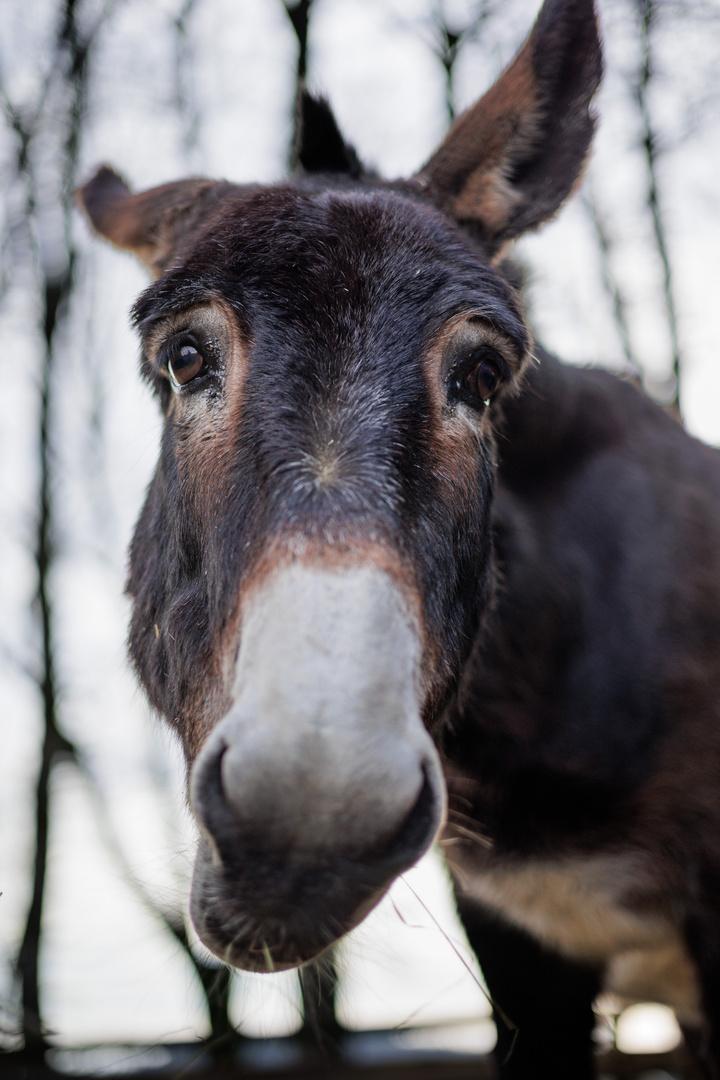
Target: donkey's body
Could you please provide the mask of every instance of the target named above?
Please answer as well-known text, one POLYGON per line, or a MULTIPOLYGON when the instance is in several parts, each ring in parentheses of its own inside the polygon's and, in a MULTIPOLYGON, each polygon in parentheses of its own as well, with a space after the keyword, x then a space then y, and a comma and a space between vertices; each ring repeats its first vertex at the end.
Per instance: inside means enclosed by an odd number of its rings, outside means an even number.
POLYGON ((601 74, 599 46, 591 0, 547 0, 528 43, 488 95, 463 117, 418 177, 391 184, 366 176, 323 103, 305 100, 304 176, 272 189, 192 179, 134 196, 115 173, 103 168, 80 196, 97 231, 141 256, 159 279, 136 304, 145 373, 156 389, 166 417, 161 459, 133 540, 129 586, 135 604, 130 649, 148 696, 183 739, 201 837, 190 906, 201 937, 220 957, 240 967, 269 971, 309 961, 354 926, 445 826, 461 913, 498 1005, 503 1077, 590 1077, 592 1000, 602 985, 671 1002, 687 1024, 701 1027, 718 1076, 720 816, 717 705, 720 682, 720 462, 631 386, 602 373, 565 369, 548 356, 528 371, 528 336, 517 295, 496 268, 504 242, 553 215, 576 181, 594 128, 589 104, 601 74), (509 1019, 520 1031, 509 1055, 509 1019))
MULTIPOLYGON (((493 524, 502 583, 494 610, 464 671, 458 696, 449 708, 449 860, 456 870, 460 911, 497 999, 525 1034, 528 1058, 519 1037, 513 1054, 518 1076, 532 1075, 538 1053, 560 1070, 578 1031, 592 1030, 591 1002, 601 987, 627 998, 670 1003, 688 1028, 699 1026, 704 1008, 716 1016, 720 1005, 711 992, 717 894, 711 881, 718 854, 720 747, 717 688, 720 684, 720 453, 694 440, 631 385, 600 371, 570 369, 541 352, 541 365, 530 371, 524 394, 508 408, 501 439, 493 524), (565 1046, 548 1048, 559 1013, 565 1046), (579 963, 575 970, 558 968, 553 953, 579 963), (510 927, 522 928, 529 937, 515 941, 510 927)), ((507 1051, 509 1036, 500 1022, 501 1046, 507 1051)))

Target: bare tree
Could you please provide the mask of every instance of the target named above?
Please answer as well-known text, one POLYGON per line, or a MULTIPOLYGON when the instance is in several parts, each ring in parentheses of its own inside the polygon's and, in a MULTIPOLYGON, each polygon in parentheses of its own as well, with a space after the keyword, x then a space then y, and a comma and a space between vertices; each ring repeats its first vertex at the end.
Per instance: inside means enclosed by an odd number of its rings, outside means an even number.
MULTIPOLYGON (((12 189, 3 247, 6 279, 10 278, 9 258, 32 267, 42 353, 40 358, 37 450, 40 463, 35 527, 34 560, 37 582, 35 608, 39 629, 40 657, 34 677, 42 704, 44 733, 35 790, 33 863, 31 895, 15 965, 20 997, 19 1024, 24 1043, 23 1060, 42 1061, 49 1044, 43 1020, 39 964, 51 810, 50 788, 52 771, 59 761, 71 761, 83 774, 93 790, 104 837, 140 900, 160 919, 192 963, 205 994, 211 1031, 208 1047, 215 1058, 225 1059, 233 1053, 238 1035, 228 1016, 231 973, 225 965, 208 964, 192 950, 181 913, 157 905, 132 873, 113 834, 109 815, 102 812, 102 796, 82 755, 61 730, 62 697, 58 680, 52 582, 55 560, 56 504, 57 477, 53 436, 55 430, 58 344, 66 321, 75 279, 76 253, 71 237, 72 198, 85 115, 85 105, 92 59, 99 35, 118 0, 108 0, 92 20, 85 19, 80 0, 64 0, 57 13, 57 26, 47 64, 34 103, 21 107, 12 100, 4 73, 0 72, 0 100, 13 148, 8 170, 12 189)), ((176 22, 180 70, 182 66, 182 42, 194 0, 185 0, 176 22)), ((195 127, 190 117, 187 139, 191 141, 195 127)), ((179 94, 179 105, 185 108, 185 98, 179 94)))
POLYGON ((23 193, 17 204, 21 220, 10 220, 7 227, 23 233, 37 270, 38 313, 43 343, 40 377, 40 405, 38 423, 38 448, 40 468, 34 555, 37 578, 36 607, 40 630, 41 652, 37 682, 42 702, 44 734, 35 798, 35 848, 31 897, 16 966, 21 988, 21 1025, 27 1058, 42 1059, 47 1045, 42 1021, 38 963, 47 863, 50 777, 54 764, 63 757, 78 760, 75 749, 60 728, 51 579, 53 566, 54 490, 52 439, 56 344, 59 328, 65 317, 73 283, 76 254, 71 241, 69 216, 91 52, 100 27, 111 10, 108 4, 90 26, 80 26, 77 0, 66 0, 59 14, 52 54, 33 107, 22 109, 14 104, 3 84, 0 93, 6 120, 15 137, 14 173, 16 187, 23 193), (41 173, 43 158, 48 149, 53 159, 55 183, 48 190, 47 177, 41 173))

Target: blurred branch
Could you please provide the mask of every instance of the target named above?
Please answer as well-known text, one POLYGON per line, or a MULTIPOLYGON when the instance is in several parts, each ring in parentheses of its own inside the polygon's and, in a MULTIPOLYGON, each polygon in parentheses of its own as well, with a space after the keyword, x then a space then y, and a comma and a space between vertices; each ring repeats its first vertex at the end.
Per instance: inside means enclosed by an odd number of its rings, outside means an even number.
POLYGON ((640 29, 641 64, 634 90, 641 123, 641 139, 648 179, 647 203, 651 214, 656 249, 662 267, 663 283, 663 297, 668 325, 672 358, 672 372, 675 384, 673 396, 668 406, 680 413, 680 381, 682 366, 672 270, 668 247, 665 223, 661 208, 658 187, 657 167, 658 149, 658 134, 653 125, 648 99, 654 72, 652 35, 658 12, 657 0, 635 0, 640 29))
POLYGON ((1 306, 10 288, 12 281, 12 275, 10 265, 10 247, 9 238, 6 232, 0 241, 0 306, 1 306))
POLYGON ((337 990, 337 973, 333 950, 320 959, 304 966, 298 970, 303 1008, 303 1026, 300 1032, 300 1040, 319 1052, 323 1058, 333 1058, 339 1055, 342 1036, 345 1030, 336 1018, 335 1005, 337 990))
POLYGON ((289 152, 289 166, 292 171, 298 163, 295 159, 295 148, 298 144, 298 125, 300 96, 307 77, 307 48, 310 12, 314 0, 282 0, 283 6, 292 26, 297 40, 298 50, 295 75, 296 79, 293 131, 289 152))
POLYGON ((612 267, 613 242, 610 236, 606 222, 602 216, 595 198, 586 181, 583 198, 583 203, 594 229, 599 256, 601 274, 604 286, 612 301, 614 321, 622 346, 626 362, 636 375, 641 376, 642 370, 632 348, 628 324, 626 300, 612 267))
POLYGON ((76 19, 77 0, 66 0, 61 15, 61 23, 49 67, 42 80, 41 88, 34 105, 25 118, 10 99, 5 87, 5 77, 0 70, 0 107, 6 116, 10 127, 16 134, 20 143, 16 163, 16 172, 25 172, 29 164, 29 148, 41 126, 45 109, 53 88, 53 82, 60 73, 66 81, 70 82, 83 76, 88 54, 104 24, 120 0, 107 0, 91 29, 84 35, 79 34, 76 19))
POLYGON ((496 0, 481 0, 469 24, 461 29, 456 26, 451 26, 447 19, 442 2, 436 4, 433 14, 433 35, 429 46, 443 67, 445 75, 445 104, 449 122, 453 122, 456 115, 454 100, 454 66, 461 49, 466 42, 478 36, 483 25, 496 11, 496 0))
POLYGON ((50 773, 59 755, 75 756, 74 748, 60 731, 58 721, 58 698, 54 656, 53 614, 49 591, 49 580, 53 554, 51 532, 53 515, 49 437, 53 348, 59 308, 69 289, 71 266, 61 279, 53 281, 46 278, 44 332, 46 346, 43 360, 39 434, 40 472, 39 511, 36 531, 35 560, 38 582, 36 595, 41 625, 41 671, 38 681, 43 703, 44 735, 35 800, 35 849, 32 894, 16 966, 22 985, 22 1029, 25 1041, 25 1053, 31 1058, 42 1058, 46 1047, 40 1012, 38 962, 47 859, 50 773))
POLYGON ((444 69, 445 75, 445 100, 448 117, 451 124, 454 120, 455 114, 453 87, 453 67, 458 54, 459 46, 463 39, 463 35, 452 31, 446 23, 438 21, 437 27, 439 38, 438 46, 435 51, 444 69))
POLYGON ((53 414, 54 361, 58 328, 67 309, 73 281, 75 254, 70 238, 69 204, 82 125, 90 46, 113 5, 108 2, 89 35, 81 35, 77 22, 77 0, 64 0, 52 62, 30 120, 24 120, 4 89, 0 92, 4 110, 19 140, 15 166, 16 177, 24 184, 26 212, 30 221, 37 212, 37 181, 29 148, 42 130, 45 105, 58 77, 68 98, 64 135, 61 141, 59 200, 65 247, 62 267, 44 261, 41 239, 30 229, 29 238, 40 273, 41 328, 44 345, 41 369, 38 444, 40 473, 34 555, 37 578, 36 602, 41 632, 41 669, 36 681, 42 697, 44 733, 35 797, 35 846, 31 897, 15 968, 21 983, 21 1019, 26 1059, 41 1061, 47 1048, 41 1013, 39 978, 39 951, 47 866, 50 782, 53 765, 62 757, 77 761, 76 750, 60 729, 51 583, 53 565, 54 487, 51 433, 53 414))
POLYGON ((183 0, 180 11, 174 20, 175 40, 175 64, 177 108, 184 125, 184 133, 183 140, 186 153, 190 156, 197 148, 200 125, 199 111, 192 103, 189 72, 192 61, 192 55, 188 30, 188 26, 197 4, 197 0, 183 0))
POLYGON ((38 681, 43 703, 44 735, 35 801, 35 850, 32 895, 17 961, 17 970, 22 983, 22 1025, 26 1054, 32 1058, 42 1058, 46 1047, 42 1027, 39 996, 38 960, 47 860, 49 800, 49 784, 52 767, 60 754, 74 755, 74 748, 60 731, 58 721, 58 698, 54 656, 54 635, 53 612, 50 597, 50 581, 53 551, 51 534, 53 515, 49 428, 50 430, 54 343, 60 309, 70 290, 73 258, 69 257, 67 270, 61 277, 53 279, 46 275, 44 282, 44 313, 43 328, 45 344, 42 373, 39 434, 40 473, 39 510, 36 529, 35 560, 38 582, 36 595, 41 625, 41 672, 38 681))
POLYGON ((293 27, 298 43, 298 55, 296 67, 296 76, 298 88, 306 80, 307 70, 307 49, 309 22, 309 18, 313 0, 283 0, 283 5, 293 27))
POLYGON ((15 169, 19 172, 24 172, 27 166, 29 146, 36 126, 37 118, 30 122, 26 122, 10 100, 4 88, 2 75, 0 71, 0 105, 10 128, 16 136, 19 143, 15 169))

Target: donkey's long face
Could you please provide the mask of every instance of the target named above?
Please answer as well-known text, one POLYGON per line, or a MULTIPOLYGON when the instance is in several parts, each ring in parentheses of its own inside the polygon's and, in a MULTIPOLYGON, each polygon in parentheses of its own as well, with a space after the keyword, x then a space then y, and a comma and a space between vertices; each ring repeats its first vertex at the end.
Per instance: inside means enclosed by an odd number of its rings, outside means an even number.
POLYGON ((133 196, 114 172, 102 170, 80 196, 97 230, 140 255, 160 276, 135 305, 146 373, 166 414, 161 456, 133 541, 129 585, 134 604, 130 651, 152 702, 179 733, 188 759, 191 801, 201 832, 191 900, 193 919, 204 942, 228 963, 260 971, 306 962, 359 922, 397 876, 428 848, 443 821, 444 785, 433 740, 442 703, 455 685, 493 588, 490 531, 495 400, 518 384, 529 340, 512 290, 488 263, 503 241, 553 213, 574 181, 593 129, 587 106, 600 74, 596 30, 588 0, 551 0, 522 52, 487 97, 465 116, 418 177, 396 185, 364 180, 323 104, 305 101, 305 124, 316 127, 299 150, 305 174, 290 185, 265 189, 193 180, 133 196))
POLYGON ((192 897, 193 916, 203 939, 231 962, 247 967, 281 967, 307 959, 359 920, 392 880, 429 846, 442 820, 444 791, 437 755, 425 726, 461 665, 487 597, 492 459, 488 399, 517 375, 526 351, 526 332, 507 285, 479 262, 435 213, 390 193, 276 191, 236 193, 178 268, 143 295, 136 309, 144 340, 145 365, 164 402, 167 416, 161 461, 133 542, 130 585, 135 601, 131 650, 156 706, 176 723, 192 762, 191 801, 203 832, 192 897))

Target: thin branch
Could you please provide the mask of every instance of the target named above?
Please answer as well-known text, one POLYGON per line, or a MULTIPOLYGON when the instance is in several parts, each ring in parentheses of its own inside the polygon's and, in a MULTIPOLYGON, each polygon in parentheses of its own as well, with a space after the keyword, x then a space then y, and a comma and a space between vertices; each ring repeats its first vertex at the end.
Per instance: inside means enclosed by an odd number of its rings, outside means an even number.
POLYGON ((484 23, 495 13, 496 5, 495 0, 480 0, 475 13, 469 24, 461 29, 450 26, 445 16, 442 3, 437 1, 432 18, 432 37, 429 43, 432 50, 444 69, 445 79, 445 104, 449 122, 453 122, 456 116, 454 100, 454 69, 457 58, 463 46, 469 41, 477 37, 484 23))
POLYGON ((439 40, 435 52, 443 67, 445 74, 445 102, 449 123, 453 122, 455 118, 453 84, 454 66, 463 37, 463 34, 452 31, 444 21, 442 21, 438 12, 437 21, 437 29, 439 40))
POLYGON ((283 6, 293 28, 298 46, 298 51, 296 65, 296 81, 293 132, 289 147, 288 162, 290 169, 294 170, 297 164, 295 157, 295 149, 298 145, 299 127, 299 106, 300 96, 307 77, 307 53, 309 18, 313 0, 282 0, 283 6))
POLYGON ((298 973, 302 998, 303 1014, 303 1025, 299 1034, 301 1040, 317 1048, 325 1056, 330 1058, 338 1056, 340 1049, 340 1042, 345 1030, 337 1020, 335 1006, 338 980, 334 954, 331 950, 322 959, 301 968, 298 973))
POLYGON ((184 0, 179 13, 173 21, 175 32, 175 73, 177 108, 183 122, 183 140, 186 153, 189 157, 197 148, 200 125, 200 116, 197 107, 193 107, 190 89, 190 79, 187 72, 191 65, 192 57, 188 27, 198 0, 184 0))
POLYGON ((595 233, 600 261, 600 268, 604 286, 612 301, 614 321, 627 363, 634 373, 641 377, 642 371, 641 366, 632 348, 627 317, 627 302, 612 268, 612 254, 613 244, 606 223, 601 214, 595 197, 586 184, 583 203, 592 224, 595 233))
POLYGON ((53 555, 52 538, 53 511, 51 486, 50 433, 54 345, 59 313, 69 293, 72 271, 71 260, 66 271, 58 280, 46 278, 44 290, 44 330, 45 347, 42 371, 39 436, 40 472, 39 505, 34 556, 37 574, 37 598, 41 628, 41 671, 39 682, 43 702, 44 736, 35 797, 35 854, 31 898, 16 966, 22 985, 22 1024, 26 1056, 42 1060, 46 1047, 40 1008, 38 968, 42 913, 47 865, 50 773, 59 755, 74 757, 74 748, 60 730, 58 718, 58 694, 54 655, 54 624, 49 582, 53 555))
POLYGON ((635 89, 636 102, 640 113, 642 129, 641 143, 644 154, 648 178, 648 188, 647 199, 651 214, 656 248, 663 272, 663 296, 668 324, 672 356, 672 372, 675 382, 674 395, 668 406, 680 413, 680 384, 682 364, 672 270, 667 241, 665 224, 661 210, 657 174, 658 137, 653 125, 648 101, 649 91, 654 74, 652 47, 652 32, 657 14, 656 0, 636 0, 637 8, 640 21, 641 67, 635 89))
MULTIPOLYGON (((40 458, 39 505, 34 550, 37 579, 36 599, 41 631, 41 671, 38 679, 43 705, 44 736, 35 794, 35 848, 31 897, 15 968, 21 983, 22 1029, 26 1059, 41 1061, 47 1048, 41 1013, 39 977, 39 952, 47 867, 50 781, 53 765, 62 757, 76 760, 75 748, 60 730, 58 710, 59 700, 54 647, 54 622, 50 583, 53 561, 53 475, 51 443, 55 349, 58 327, 66 311, 73 280, 75 254, 70 239, 69 201, 81 130, 90 40, 80 38, 76 21, 76 0, 66 0, 56 41, 54 68, 64 71, 64 80, 71 93, 62 150, 61 191, 66 257, 62 272, 42 265, 42 330, 44 345, 41 373, 38 449, 40 458), (61 66, 58 57, 65 57, 61 66)), ((29 151, 31 140, 38 134, 46 91, 45 87, 31 128, 24 125, 18 112, 6 98, 6 110, 22 141, 17 161, 17 173, 24 178, 29 218, 35 209, 34 178, 29 151)))
POLYGON ((296 68, 296 75, 298 87, 306 80, 307 70, 307 48, 310 11, 314 0, 283 0, 284 7, 293 27, 298 43, 298 56, 296 68))

